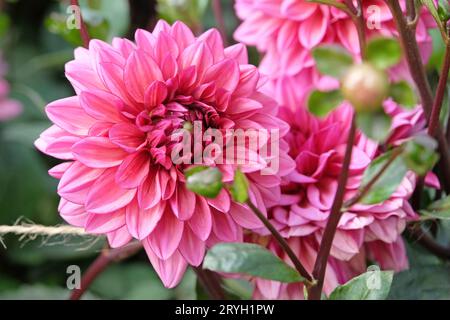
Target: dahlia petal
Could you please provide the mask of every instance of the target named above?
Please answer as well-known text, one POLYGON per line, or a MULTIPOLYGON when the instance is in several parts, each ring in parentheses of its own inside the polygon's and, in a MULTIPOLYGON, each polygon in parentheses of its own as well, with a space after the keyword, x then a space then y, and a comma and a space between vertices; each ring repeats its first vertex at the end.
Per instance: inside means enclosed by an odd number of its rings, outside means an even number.
POLYGON ((172 37, 173 37, 179 48, 180 53, 181 52, 195 41, 195 37, 191 30, 184 23, 180 21, 176 21, 172 26, 170 33, 172 37))
POLYGON ((110 232, 116 230, 121 227, 125 225, 125 210, 120 210, 106 214, 96 214, 90 213, 86 222, 85 228, 87 232, 97 234, 102 234, 110 232))
POLYGON ((227 113, 233 115, 241 115, 246 113, 255 112, 263 108, 262 104, 255 100, 246 98, 238 98, 234 100, 230 103, 230 107, 227 109, 227 113))
POLYGON ((302 45, 307 48, 310 49, 317 45, 321 42, 324 37, 326 33, 329 21, 329 13, 328 8, 321 10, 317 10, 313 16, 303 22, 300 26, 298 34, 299 40, 302 45))
POLYGON ((139 147, 145 143, 145 134, 134 125, 129 123, 120 123, 115 125, 110 129, 109 133, 109 137, 111 142, 128 152, 135 152, 139 147))
MULTIPOLYGON (((141 110, 135 106, 136 104, 132 99, 129 94, 126 86, 124 82, 124 76, 125 76, 123 67, 113 63, 99 63, 98 70, 99 76, 104 84, 106 88, 108 88, 110 92, 120 98, 127 106, 132 111, 134 115, 138 114, 141 110)), ((131 56, 126 60, 129 61, 131 56)))
POLYGON ((112 168, 104 171, 104 172, 95 182, 90 189, 85 202, 85 205, 88 212, 101 214, 115 211, 124 207, 130 203, 136 194, 136 189, 127 190, 122 188, 116 184, 115 180, 116 168, 112 168))
POLYGON ((205 252, 205 243, 196 236, 194 232, 192 232, 188 227, 184 229, 182 238, 178 249, 179 251, 190 265, 196 266, 200 265, 203 259, 205 252))
POLYGON ((177 188, 175 193, 170 200, 170 204, 173 212, 175 216, 179 219, 184 221, 190 219, 194 213, 195 205, 196 198, 194 193, 186 188, 184 185, 180 184, 177 188))
POLYGON ((79 227, 84 227, 89 214, 85 211, 84 206, 73 203, 61 198, 58 208, 61 217, 68 223, 74 226, 79 227))
POLYGON ((58 193, 61 197, 77 204, 83 204, 86 197, 90 188, 94 183, 102 174, 105 171, 102 169, 93 169, 88 167, 77 161, 75 161, 64 173, 58 185, 58 193))
POLYGON ((167 87, 163 82, 159 81, 155 81, 146 89, 144 97, 145 105, 151 107, 155 107, 160 105, 166 99, 168 92, 167 87))
POLYGON ((153 231, 147 238, 149 246, 158 258, 165 260, 170 258, 174 254, 178 247, 181 240, 184 228, 184 223, 178 219, 170 210, 166 210, 158 223, 156 227, 153 231))
POLYGON ((113 231, 107 233, 107 236, 108 242, 111 248, 118 248, 124 246, 131 241, 132 237, 128 231, 127 226, 123 226, 113 231))
POLYGON ((224 52, 223 41, 222 37, 219 31, 218 30, 213 28, 214 29, 210 29, 202 34, 198 37, 198 41, 204 41, 208 46, 211 50, 213 61, 216 62, 223 60, 224 56, 224 52))
POLYGON ((120 122, 125 120, 124 116, 120 114, 120 110, 122 106, 123 102, 115 96, 107 92, 103 91, 95 90, 89 91, 84 91, 80 93, 80 103, 83 108, 87 114, 98 120, 108 122, 120 122))
POLYGON ((75 144, 72 148, 72 151, 76 159, 88 166, 94 168, 107 168, 116 166, 122 163, 123 159, 128 155, 125 151, 114 144, 106 137, 88 137, 75 144))
POLYGON ((64 162, 60 164, 55 166, 48 171, 49 175, 57 179, 61 179, 64 173, 73 163, 74 162, 64 162))
POLYGON ((229 215, 215 210, 214 209, 210 212, 212 213, 213 228, 213 232, 216 237, 220 240, 226 242, 235 242, 239 240, 239 234, 240 230, 238 226, 234 222, 229 215))
POLYGON ((145 151, 140 152, 128 155, 123 161, 119 167, 116 174, 116 182, 123 188, 127 189, 134 188, 138 187, 141 183, 147 176, 149 172, 150 166, 150 160, 149 153, 145 151))
POLYGON ((239 82, 240 76, 239 68, 238 64, 235 60, 231 59, 226 59, 208 68, 203 81, 206 83, 214 81, 217 87, 218 88, 222 88, 232 93, 236 88, 239 82))
POLYGON ((248 56, 247 47, 243 44, 240 43, 227 47, 224 51, 225 58, 233 59, 237 61, 238 63, 243 64, 248 64, 248 56))
POLYGON ((47 105, 45 109, 46 113, 50 120, 61 128, 72 134, 77 135, 87 135, 90 127, 92 125, 95 123, 95 119, 88 115, 83 109, 80 105, 79 97, 75 96, 75 97, 66 98, 55 101, 47 105))
MULTIPOLYGON (((169 34, 170 30, 166 30, 168 31, 163 31, 159 33, 156 37, 156 41, 153 49, 155 60, 160 63, 162 62, 168 52, 176 59, 177 59, 180 53, 179 48, 173 37, 169 34)), ((155 36, 155 31, 153 33, 155 36)), ((159 80, 158 78, 154 80, 159 80)))
POLYGON ((211 198, 207 199, 208 204, 215 208, 216 209, 221 212, 226 213, 230 210, 231 201, 229 193, 224 189, 222 189, 216 198, 211 198))
POLYGON ((162 81, 163 77, 160 68, 151 55, 142 50, 135 50, 127 60, 124 74, 125 84, 132 97, 138 102, 143 103, 146 89, 154 80, 162 81))
POLYGON ((184 50, 181 56, 181 66, 185 69, 191 66, 195 66, 197 70, 197 75, 201 80, 205 74, 207 69, 213 64, 213 56, 207 44, 203 42, 195 42, 184 50))
POLYGON ((160 176, 162 173, 158 171, 150 171, 146 178, 142 182, 138 189, 138 198, 139 206, 143 209, 148 209, 153 207, 161 201, 161 196, 164 191, 161 187, 160 180, 160 176))
POLYGON ((167 259, 163 260, 158 257, 153 251, 149 245, 148 241, 144 241, 143 244, 150 261, 155 270, 158 274, 162 281, 165 287, 169 288, 173 288, 180 282, 185 271, 187 267, 187 263, 180 253, 177 251, 171 256, 167 259))
POLYGON ((190 228, 195 235, 203 241, 207 240, 211 232, 212 228, 212 221, 211 212, 209 207, 205 199, 201 197, 196 197, 196 206, 193 214, 191 218, 188 222, 190 228))
POLYGON ((250 209, 243 205, 242 204, 232 203, 230 208, 230 212, 229 212, 233 219, 237 223, 244 228, 249 229, 255 229, 264 227, 262 223, 250 209))
POLYGON ((135 238, 141 240, 145 238, 153 231, 160 220, 163 214, 165 207, 165 203, 160 203, 156 205, 149 209, 142 209, 136 199, 126 207, 126 222, 129 233, 135 238))

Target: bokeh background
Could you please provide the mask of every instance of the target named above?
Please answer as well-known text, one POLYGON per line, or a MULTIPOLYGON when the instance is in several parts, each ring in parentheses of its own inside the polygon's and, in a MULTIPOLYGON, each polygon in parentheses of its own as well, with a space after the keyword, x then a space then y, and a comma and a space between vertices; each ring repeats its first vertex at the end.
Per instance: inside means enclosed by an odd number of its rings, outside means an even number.
MULTIPOLYGON (((73 58, 73 49, 82 43, 77 30, 69 30, 66 26, 68 1, 36 0, 0 0, 0 51, 8 66, 7 79, 11 86, 11 97, 21 102, 23 106, 23 113, 14 120, 0 123, 0 225, 10 225, 20 222, 41 224, 51 226, 63 223, 57 213, 56 181, 47 175, 47 170, 58 162, 40 154, 32 144, 40 132, 51 125, 43 112, 48 102, 72 95, 73 91, 64 77, 64 64, 73 58)), ((33 239, 9 235, 2 238, 0 245, 0 299, 66 299, 69 294, 66 284, 67 275, 66 270, 69 265, 78 265, 84 271, 106 243, 100 238, 59 237, 50 239, 40 237, 33 239)), ((114 36, 132 37, 136 28, 151 29, 159 17, 172 21, 176 19, 182 20, 198 31, 216 26, 210 0, 86 0, 80 2, 83 9, 83 16, 89 27, 89 34, 93 37, 108 41, 114 36)), ((194 271, 190 270, 181 284, 173 290, 164 289, 143 252, 126 261, 113 265, 94 282, 84 299, 202 299, 206 297, 197 282, 194 271)), ((422 250, 413 243, 408 243, 408 250, 412 269, 395 276, 390 299, 450 299, 450 267, 422 250)), ((251 294, 251 286, 243 281, 227 280, 225 286, 233 297, 247 299, 251 294)), ((238 23, 233 11, 233 0, 222 0, 228 37, 232 42, 232 34, 238 23)), ((431 78, 443 51, 436 41, 435 53, 429 65, 431 78)), ((450 239, 450 224, 443 222, 438 239, 448 243, 450 239)), ((258 54, 250 48, 251 62, 258 64, 258 54)))

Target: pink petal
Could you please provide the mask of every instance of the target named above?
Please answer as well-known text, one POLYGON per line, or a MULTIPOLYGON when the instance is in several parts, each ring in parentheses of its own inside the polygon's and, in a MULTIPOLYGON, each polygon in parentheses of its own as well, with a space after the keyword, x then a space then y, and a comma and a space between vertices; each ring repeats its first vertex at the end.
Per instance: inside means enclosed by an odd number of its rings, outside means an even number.
POLYGON ((226 59, 212 66, 208 69, 204 78, 203 82, 206 83, 214 81, 216 84, 217 88, 222 88, 232 93, 236 88, 239 81, 240 74, 239 69, 238 63, 234 60, 230 59, 226 59))
POLYGON ((230 210, 230 203, 231 205, 230 197, 229 193, 224 189, 222 189, 217 197, 212 199, 207 199, 208 204, 220 211, 226 213, 230 210))
POLYGON ((58 100, 53 102, 46 106, 46 113, 50 120, 61 128, 73 134, 78 135, 87 135, 90 127, 95 123, 95 119, 94 119, 87 114, 80 105, 79 98, 76 96, 72 97, 58 100))
POLYGON ((159 177, 161 173, 158 171, 151 171, 148 175, 146 179, 144 179, 138 189, 138 198, 139 206, 144 209, 148 209, 153 207, 161 201, 162 192, 159 177))
POLYGON ((90 233, 101 234, 110 232, 116 230, 121 227, 125 225, 125 210, 123 209, 111 213, 105 214, 96 214, 90 213, 85 226, 86 231, 90 233))
POLYGON ((93 169, 88 167, 77 161, 76 161, 66 170, 61 179, 58 186, 58 194, 62 197, 72 202, 79 204, 83 204, 90 188, 94 183, 102 174, 105 171, 102 169, 93 169))
POLYGON ((179 252, 177 251, 171 256, 168 259, 162 260, 154 253, 152 249, 148 243, 148 241, 144 241, 143 244, 150 261, 155 270, 158 274, 162 281, 165 287, 169 288, 173 288, 180 282, 185 271, 187 266, 187 264, 185 260, 179 252))
POLYGON ((131 241, 132 237, 129 233, 126 225, 123 226, 113 231, 107 233, 107 236, 108 242, 111 248, 118 248, 124 246, 131 241))
POLYGON ((136 199, 128 205, 126 209, 126 223, 130 234, 135 238, 141 240, 147 237, 155 228, 157 224, 160 220, 163 214, 165 207, 165 203, 161 202, 149 209, 141 209, 136 199))
POLYGON ((183 234, 179 247, 179 251, 190 265, 196 266, 200 265, 203 259, 205 252, 205 243, 198 238, 189 228, 185 228, 183 234))
POLYGON ((184 223, 176 218, 174 214, 170 210, 166 210, 163 216, 158 223, 156 227, 151 234, 147 237, 148 243, 153 252, 161 259, 165 260, 171 257, 178 247, 182 237, 184 227, 184 223))
POLYGON ((81 105, 87 114, 98 120, 108 122, 120 122, 125 120, 124 116, 120 112, 123 102, 115 96, 111 94, 104 91, 94 90, 89 91, 85 91, 81 92, 80 97, 80 101, 81 105))
POLYGON ((173 212, 178 219, 183 220, 187 220, 191 218, 194 212, 195 206, 195 202, 196 198, 194 193, 186 188, 184 184, 180 184, 177 188, 174 196, 170 200, 170 204, 173 212))
POLYGON ((109 137, 111 142, 128 152, 133 152, 137 150, 145 141, 145 133, 138 129, 134 124, 126 123, 120 123, 115 125, 110 129, 109 133, 109 137))
POLYGON ((124 159, 122 163, 119 167, 116 174, 116 182, 123 188, 127 189, 134 188, 138 187, 141 183, 147 176, 149 172, 150 166, 150 155, 146 150, 141 152, 132 154, 128 156, 124 159))
POLYGON ((58 208, 61 217, 68 223, 74 226, 79 227, 84 227, 89 214, 85 211, 84 206, 72 203, 62 198, 61 199, 58 208))
POLYGON ((203 241, 207 240, 211 232, 212 228, 212 221, 211 212, 209 207, 205 199, 201 197, 196 197, 196 207, 193 214, 191 218, 188 222, 190 228, 195 234, 199 238, 203 241))
POLYGON ((88 166, 94 168, 107 168, 116 166, 122 163, 127 154, 125 151, 114 144, 107 138, 103 137, 88 137, 75 144, 72 148, 72 151, 76 159, 88 166))
POLYGON ((90 189, 85 204, 87 210, 91 213, 107 213, 115 211, 124 207, 129 204, 136 194, 136 189, 127 190, 122 188, 116 184, 115 180, 116 168, 112 168, 106 170, 95 182, 90 189))
POLYGON ((125 84, 132 97, 138 102, 144 102, 144 97, 146 89, 153 81, 158 80, 160 81, 164 79, 158 65, 152 57, 151 55, 142 50, 135 50, 130 56, 127 61, 124 74, 125 84))
POLYGON ((155 107, 160 105, 166 99, 168 92, 167 87, 163 82, 159 81, 154 81, 147 89, 145 92, 145 98, 144 96, 145 104, 148 107, 155 107))

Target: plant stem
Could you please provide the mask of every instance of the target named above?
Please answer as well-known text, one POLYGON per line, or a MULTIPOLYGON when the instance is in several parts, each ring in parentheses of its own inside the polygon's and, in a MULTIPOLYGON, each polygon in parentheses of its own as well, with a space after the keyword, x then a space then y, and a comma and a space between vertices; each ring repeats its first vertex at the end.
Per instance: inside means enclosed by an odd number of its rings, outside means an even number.
POLYGON ((450 44, 446 44, 444 59, 441 72, 440 77, 432 110, 429 123, 428 130, 428 134, 431 136, 435 136, 437 128, 439 124, 439 119, 443 102, 444 97, 447 86, 447 82, 450 69, 450 44))
MULTIPOLYGON (((415 27, 410 27, 405 19, 401 8, 397 0, 385 0, 392 14, 398 30, 400 39, 408 66, 409 70, 419 92, 422 104, 428 123, 430 122, 433 106, 434 106, 432 92, 427 77, 417 42, 415 36, 415 27)), ((435 135, 439 144, 439 151, 441 158, 440 163, 440 167, 444 177, 440 179, 444 186, 447 193, 450 193, 450 153, 447 141, 439 122, 435 126, 436 133, 435 135)))
POLYGON ((218 29, 222 36, 225 48, 227 45, 228 47, 227 33, 224 19, 223 12, 221 5, 221 0, 213 0, 212 3, 212 7, 218 29))
POLYGON ((80 289, 73 290, 69 300, 79 300, 92 283, 102 272, 106 270, 109 265, 114 262, 118 262, 123 260, 137 253, 142 247, 141 243, 136 241, 122 247, 114 249, 107 248, 103 250, 100 254, 89 267, 83 276, 81 280, 81 285, 80 289))
POLYGON ((361 191, 360 191, 353 197, 344 203, 343 207, 344 211, 359 202, 370 190, 374 185, 381 177, 389 167, 402 152, 402 148, 397 148, 392 151, 391 157, 389 159, 380 170, 364 187, 361 191))
POLYGON ((80 9, 80 18, 79 16, 80 22, 80 34, 83 42, 83 46, 86 48, 88 48, 90 40, 89 33, 88 33, 86 25, 83 20, 81 12, 81 8, 79 5, 79 4, 78 0, 71 0, 71 5, 76 6, 80 9))
POLYGON ((275 239, 281 247, 286 253, 294 265, 294 266, 301 276, 307 280, 306 286, 312 285, 313 279, 309 273, 301 263, 296 255, 292 250, 289 245, 286 241, 279 233, 276 229, 262 213, 250 200, 247 200, 247 204, 257 217, 262 221, 265 226, 271 233, 275 239))
POLYGON ((338 179, 338 185, 337 190, 331 209, 330 215, 321 241, 319 250, 313 271, 313 278, 318 280, 317 281, 316 285, 312 286, 309 291, 309 300, 320 300, 326 272, 326 268, 336 230, 340 219, 342 215, 342 211, 341 210, 345 193, 349 172, 349 170, 356 133, 356 114, 354 114, 352 118, 352 124, 348 136, 346 148, 341 172, 338 179))
POLYGON ((416 9, 415 0, 407 0, 406 3, 406 9, 408 18, 411 22, 415 20, 416 14, 416 9))
POLYGON ((426 249, 438 257, 443 259, 450 260, 450 248, 445 247, 438 243, 429 235, 423 231, 420 225, 413 225, 408 228, 408 232, 414 240, 415 240, 426 249))
POLYGON ((193 267, 198 279, 201 284, 205 289, 210 297, 215 300, 225 300, 226 297, 222 290, 220 277, 215 273, 211 271, 202 269, 201 267, 193 267))

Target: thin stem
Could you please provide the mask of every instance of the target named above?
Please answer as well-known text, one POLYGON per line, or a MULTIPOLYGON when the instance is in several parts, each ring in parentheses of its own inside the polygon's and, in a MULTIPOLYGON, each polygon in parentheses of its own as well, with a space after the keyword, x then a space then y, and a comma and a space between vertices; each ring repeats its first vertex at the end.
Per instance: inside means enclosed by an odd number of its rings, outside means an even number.
POLYGON ((86 48, 88 48, 90 40, 89 34, 85 23, 82 17, 81 10, 78 0, 71 0, 71 5, 76 6, 80 9, 80 18, 79 16, 80 22, 80 34, 83 42, 83 46, 86 48))
POLYGON ((443 259, 450 260, 450 248, 443 246, 435 241, 429 234, 425 233, 419 225, 413 225, 408 228, 408 232, 413 239, 415 240, 426 249, 438 257, 443 259))
MULTIPOLYGON (((434 102, 430 85, 427 79, 426 73, 415 36, 415 28, 409 28, 404 16, 401 8, 397 0, 385 0, 389 7, 392 14, 398 30, 400 39, 408 66, 409 70, 419 92, 423 108, 429 124, 434 102)), ((441 157, 440 164, 440 168, 444 177, 440 179, 444 186, 446 191, 450 194, 450 153, 446 138, 439 123, 438 122, 435 128, 436 132, 436 137, 439 144, 439 152, 441 157)))
POLYGON ((137 253, 142 247, 141 243, 137 242, 133 242, 123 247, 112 249, 107 248, 103 250, 100 254, 89 267, 83 276, 81 280, 81 285, 80 289, 73 290, 69 300, 79 300, 93 282, 102 272, 106 270, 109 265, 114 262, 118 262, 123 260, 137 253))
POLYGON ((341 172, 338 179, 338 185, 335 197, 331 209, 330 215, 326 226, 324 232, 313 271, 313 278, 318 280, 317 281, 316 285, 311 287, 309 291, 309 300, 320 300, 326 272, 326 268, 336 230, 340 219, 342 215, 341 207, 342 208, 349 173, 349 170, 356 133, 356 115, 354 114, 352 118, 352 124, 348 136, 346 148, 341 172))
POLYGON ((209 297, 215 300, 223 300, 226 298, 221 286, 221 281, 217 274, 211 271, 202 269, 201 267, 194 267, 193 269, 195 272, 199 281, 206 291, 209 297))
POLYGON ((416 14, 416 7, 415 0, 407 0, 406 3, 406 10, 408 18, 408 21, 411 22, 415 20, 416 14))
POLYGON ((307 285, 311 285, 311 282, 313 282, 313 279, 309 273, 301 263, 298 258, 289 246, 289 245, 286 241, 279 233, 276 229, 262 213, 250 200, 247 200, 247 204, 250 208, 255 214, 263 223, 270 232, 281 247, 286 253, 294 265, 299 274, 308 281, 307 285))
POLYGON ((224 44, 224 46, 228 46, 227 33, 224 19, 223 12, 221 5, 221 0, 213 0, 212 3, 212 7, 218 29, 222 36, 224 44))
POLYGON ((391 157, 389 159, 383 166, 380 170, 364 187, 361 191, 360 191, 353 197, 344 203, 343 207, 343 211, 344 211, 357 203, 367 195, 367 194, 375 184, 381 177, 389 167, 402 152, 402 148, 397 148, 392 151, 391 157))
POLYGON ((436 98, 435 98, 431 114, 428 128, 428 132, 430 136, 435 136, 437 128, 439 124, 439 119, 441 111, 445 93, 447 86, 447 82, 449 74, 450 68, 450 45, 447 44, 446 46, 443 64, 436 94, 436 98))

